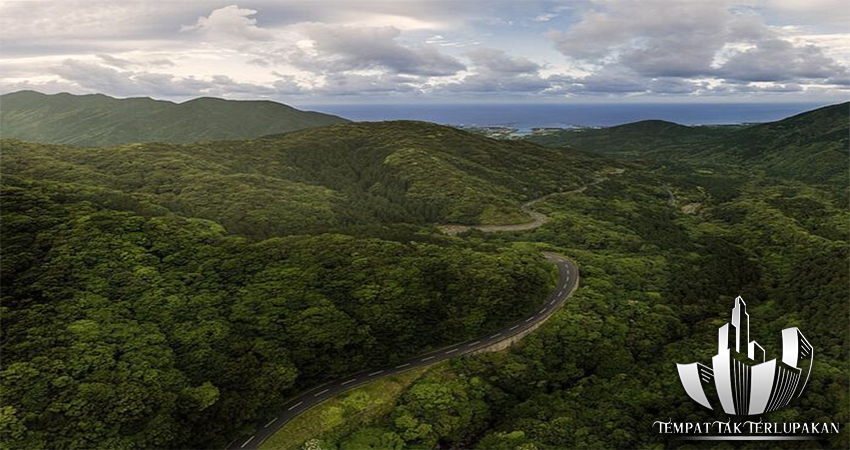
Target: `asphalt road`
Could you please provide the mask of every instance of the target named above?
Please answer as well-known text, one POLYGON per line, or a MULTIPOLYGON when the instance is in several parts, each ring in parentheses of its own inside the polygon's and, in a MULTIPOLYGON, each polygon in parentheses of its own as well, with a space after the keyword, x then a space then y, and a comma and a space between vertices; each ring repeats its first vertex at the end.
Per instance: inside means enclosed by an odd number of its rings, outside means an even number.
POLYGON ((304 392, 283 405, 277 415, 258 425, 255 434, 236 439, 226 449, 257 449, 262 443, 280 429, 283 425, 308 409, 339 393, 380 378, 431 365, 447 359, 475 352, 511 338, 548 319, 572 294, 578 285, 579 277, 578 267, 570 260, 558 255, 546 253, 546 258, 559 266, 559 282, 557 287, 542 306, 530 315, 499 330, 493 331, 485 336, 449 346, 410 358, 391 366, 381 367, 353 374, 321 385, 304 392))

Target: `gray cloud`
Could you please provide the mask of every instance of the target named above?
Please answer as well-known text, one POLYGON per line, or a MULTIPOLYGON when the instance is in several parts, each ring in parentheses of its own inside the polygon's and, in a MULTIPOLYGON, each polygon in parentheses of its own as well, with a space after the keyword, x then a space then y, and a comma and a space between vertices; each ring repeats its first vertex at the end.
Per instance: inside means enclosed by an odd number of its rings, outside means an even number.
POLYGON ((509 56, 502 50, 490 48, 478 48, 465 53, 477 68, 482 68, 493 73, 511 74, 536 73, 541 69, 540 65, 524 57, 509 56))
POLYGON ((756 47, 736 54, 714 72, 722 78, 747 81, 785 81, 807 79, 826 79, 847 71, 831 58, 825 56, 819 48, 812 46, 795 46, 786 41, 778 39, 770 39, 759 42, 756 47))
POLYGON ((538 93, 552 87, 551 83, 539 75, 540 65, 524 57, 511 56, 499 49, 487 48, 478 48, 465 53, 472 63, 473 73, 464 77, 461 81, 447 84, 446 89, 456 92, 500 92, 529 93, 538 93))
MULTIPOLYGON (((797 46, 779 36, 776 30, 768 26, 751 9, 734 7, 729 2, 672 2, 659 0, 633 1, 599 0, 584 14, 579 22, 567 30, 549 34, 557 49, 570 59, 590 64, 593 74, 573 82, 572 88, 592 92, 641 92, 665 94, 708 92, 704 84, 687 79, 710 78, 730 83, 766 81, 781 81, 791 88, 807 81, 826 79, 847 70, 815 46, 797 46), (742 46, 752 48, 742 51, 735 51, 742 46)), ((756 85, 752 90, 765 91, 756 85)))
POLYGON ((130 66, 134 65, 134 63, 130 61, 125 59, 119 58, 106 54, 98 54, 96 56, 109 66, 121 68, 126 68, 130 66))
POLYGON ((227 76, 221 75, 214 76, 209 81, 192 77, 179 77, 169 74, 121 70, 95 63, 68 59, 52 69, 53 73, 61 77, 65 85, 77 88, 68 90, 76 91, 80 89, 122 97, 137 96, 186 97, 201 95, 230 96, 244 94, 255 96, 267 96, 277 94, 277 90, 270 87, 248 83, 237 82, 227 76))
POLYGON ((309 70, 340 71, 363 70, 381 68, 392 73, 427 76, 441 76, 452 75, 466 68, 461 62, 450 56, 442 54, 434 46, 424 45, 412 47, 403 46, 396 40, 400 34, 400 30, 393 27, 375 27, 331 26, 323 24, 307 24, 300 29, 313 43, 312 50, 298 49, 291 54, 289 60, 296 65, 309 70))

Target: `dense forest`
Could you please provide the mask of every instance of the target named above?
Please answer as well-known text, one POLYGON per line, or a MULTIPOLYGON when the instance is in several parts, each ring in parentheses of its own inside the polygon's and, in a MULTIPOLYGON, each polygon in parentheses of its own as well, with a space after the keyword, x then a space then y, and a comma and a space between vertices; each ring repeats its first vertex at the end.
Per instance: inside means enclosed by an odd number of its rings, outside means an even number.
POLYGON ((702 167, 711 166, 720 170, 736 167, 762 172, 778 178, 786 178, 814 184, 828 183, 847 186, 850 181, 847 170, 847 163, 850 153, 850 103, 842 103, 803 113, 780 121, 753 125, 719 126, 685 126, 658 120, 649 120, 607 128, 568 130, 529 137, 530 141, 550 146, 570 145, 583 150, 620 157, 643 158, 658 161, 675 161, 702 167))
POLYGON ((280 237, 258 241, 226 233, 222 226, 209 220, 176 216, 148 216, 105 208, 96 194, 81 192, 73 185, 31 183, 6 175, 2 192, 3 288, 3 448, 47 448, 224 448, 227 435, 269 412, 298 389, 487 332, 535 308, 554 283, 551 270, 536 250, 525 246, 481 246, 410 232, 395 240, 327 234, 280 237))
MULTIPOLYGON (((652 156, 657 148, 675 147, 682 130, 661 123, 655 135, 630 150, 638 159, 593 155, 600 149, 492 140, 447 127, 415 122, 341 124, 242 141, 131 144, 116 147, 86 148, 2 140, 2 376, 0 438, 3 448, 81 449, 220 448, 254 427, 300 389, 495 329, 537 306, 554 284, 554 271, 539 254, 542 248, 571 256, 581 268, 581 289, 544 326, 507 351, 457 359, 426 374, 401 393, 395 405, 361 429, 319 436, 311 444, 327 450, 419 448, 556 450, 566 448, 656 448, 681 444, 655 435, 654 420, 709 421, 726 418, 687 399, 674 364, 708 360, 715 352, 716 327, 728 320, 733 298, 742 294, 750 309, 752 334, 775 358, 781 328, 800 326, 818 355, 806 394, 764 420, 850 421, 847 303, 850 203, 840 169, 814 178, 834 152, 846 154, 846 140, 817 114, 765 129, 789 148, 824 149, 825 157, 797 158, 802 176, 786 179, 756 154, 751 164, 725 163, 719 158, 652 156), (521 233, 442 235, 434 223, 515 223, 527 220, 519 204, 546 195, 534 208, 551 218, 543 227, 521 233)), ((711 131, 705 141, 734 153, 743 128, 711 131)), ((848 433, 815 444, 824 448, 847 447, 848 433)))
POLYGON ((213 139, 245 139, 273 133, 279 133, 343 122, 343 118, 321 113, 300 110, 272 101, 237 101, 205 97, 177 103, 144 97, 120 99, 101 94, 78 95, 63 93, 50 95, 32 91, 20 91, 1 95, 0 125, 4 138, 13 138, 45 143, 70 144, 84 146, 97 146, 159 141, 184 143, 213 139))
MULTIPOLYGON (((848 278, 850 213, 846 185, 826 183, 817 185, 779 179, 735 165, 685 164, 644 158, 625 163, 626 171, 579 193, 553 195, 534 207, 552 219, 536 231, 511 234, 466 233, 466 238, 499 245, 533 241, 574 258, 581 269, 581 287, 564 308, 535 333, 505 352, 454 360, 450 367, 431 371, 403 392, 390 412, 353 432, 343 428, 311 442, 312 448, 348 450, 395 448, 471 448, 481 450, 551 450, 571 448, 643 448, 686 447, 692 445, 657 435, 653 421, 726 421, 726 414, 708 410, 689 400, 677 376, 676 363, 709 360, 716 352, 716 328, 729 320, 734 297, 741 294, 749 305, 751 335, 765 345, 770 359, 781 355, 780 330, 793 326, 800 327, 816 348, 817 358, 806 392, 787 407, 761 417, 766 421, 828 422, 845 424, 850 418, 850 367, 848 363, 848 278)), ((845 428, 825 441, 784 443, 782 448, 847 448, 850 438, 845 428)), ((775 444, 746 443, 747 448, 775 448, 775 444)), ((726 444, 703 443, 700 447, 731 448, 726 444)))
POLYGON ((524 201, 553 192, 570 190, 584 183, 601 164, 596 156, 545 148, 528 143, 495 141, 447 127, 419 122, 398 122, 342 124, 246 141, 214 141, 185 145, 161 143, 133 144, 118 147, 80 148, 5 140, 3 173, 35 179, 68 183, 101 199, 108 207, 150 215, 173 214, 210 219, 222 224, 231 232, 262 238, 296 233, 338 231, 349 232, 353 226, 399 223, 424 224, 440 222, 479 223, 521 222, 528 219, 518 206, 524 201))

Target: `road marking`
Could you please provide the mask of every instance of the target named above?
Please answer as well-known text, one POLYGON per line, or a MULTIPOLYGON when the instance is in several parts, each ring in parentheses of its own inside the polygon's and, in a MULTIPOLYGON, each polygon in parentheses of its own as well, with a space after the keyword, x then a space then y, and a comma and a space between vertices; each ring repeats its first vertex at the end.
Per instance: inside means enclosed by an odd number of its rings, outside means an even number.
POLYGON ((402 365, 395 366, 396 369, 405 367, 410 366, 410 363, 406 363, 404 364, 400 364, 402 365))
POLYGON ((508 330, 513 330, 519 327, 519 325, 516 325, 512 327, 508 330))
POLYGON ((491 339, 501 336, 501 333, 498 333, 494 335, 489 338, 491 339))
POLYGON ((369 374, 368 376, 372 376, 380 374, 384 372, 384 370, 380 370, 369 374))
POLYGON ((530 317, 526 319, 525 322, 528 322, 532 320, 533 318, 534 317, 530 317))
POLYGON ((347 381, 341 383, 341 385, 345 385, 353 382, 357 380, 356 378, 352 379, 351 379, 347 381))
POLYGON ((543 314, 546 310, 546 308, 544 308, 540 310, 538 314, 543 314))
POLYGON ((290 411, 303 404, 303 401, 302 401, 288 408, 289 412, 290 411))
POLYGON ((554 305, 556 301, 556 300, 553 299, 550 303, 550 305, 554 305))
POLYGON ((255 436, 252 435, 252 436, 241 445, 240 448, 244 448, 247 444, 253 440, 255 436))
POLYGON ((423 358, 422 357, 421 361, 426 361, 434 358, 436 356, 431 356, 423 358))
POLYGON ((444 352, 447 354, 454 352, 458 350, 458 348, 456 348, 452 349, 444 352))
POLYGON ((329 392, 330 389, 326 389, 324 390, 319 392, 315 394, 314 393, 314 397, 317 397, 328 392, 329 392))
POLYGON ((264 428, 268 427, 272 424, 278 419, 276 418, 274 418, 265 425, 264 428))
POLYGON ((480 341, 477 341, 467 344, 467 346, 473 346, 477 344, 479 344, 482 342, 480 341))

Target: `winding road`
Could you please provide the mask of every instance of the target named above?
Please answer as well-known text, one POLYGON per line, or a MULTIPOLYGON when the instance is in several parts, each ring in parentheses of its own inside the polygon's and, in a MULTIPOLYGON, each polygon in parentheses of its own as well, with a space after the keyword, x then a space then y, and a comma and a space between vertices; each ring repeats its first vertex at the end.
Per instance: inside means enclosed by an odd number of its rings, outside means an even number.
MULTIPOLYGON (((444 233, 450 235, 455 235, 473 229, 488 233, 493 232, 525 231, 537 228, 546 223, 550 219, 547 215, 530 209, 534 204, 543 201, 556 194, 570 194, 583 192, 589 187, 603 182, 608 179, 603 177, 601 178, 594 178, 592 182, 586 184, 574 190, 561 192, 554 192, 522 204, 520 209, 531 218, 531 221, 518 224, 508 225, 469 225, 449 224, 439 225, 438 228, 444 233)), ((616 171, 611 173, 619 174, 623 172, 616 171)))
POLYGON ((573 293, 577 289, 579 281, 579 270, 575 263, 565 257, 551 253, 545 253, 545 257, 558 266, 559 278, 557 287, 540 308, 530 315, 499 330, 495 330, 484 336, 460 343, 455 344, 401 361, 391 366, 379 367, 357 373, 320 385, 302 393, 284 404, 276 416, 268 418, 265 422, 258 424, 255 434, 236 439, 226 448, 239 450, 255 449, 287 423, 301 413, 339 393, 380 378, 431 365, 447 359, 463 355, 503 349, 533 331, 547 320, 573 293))

